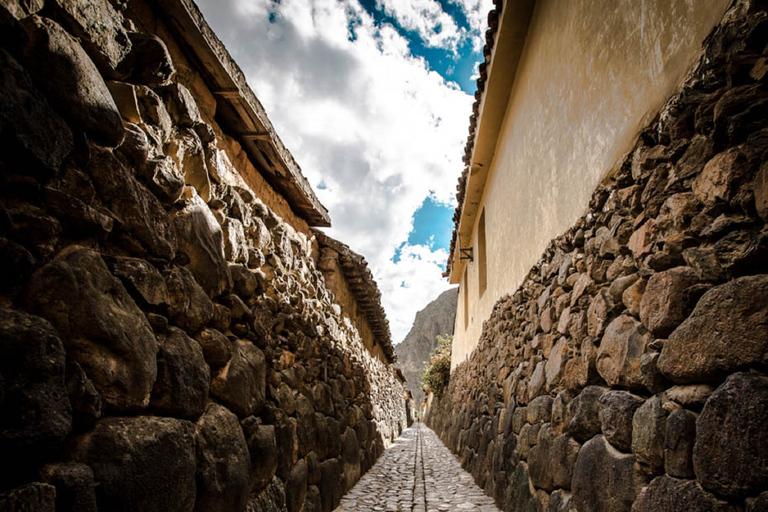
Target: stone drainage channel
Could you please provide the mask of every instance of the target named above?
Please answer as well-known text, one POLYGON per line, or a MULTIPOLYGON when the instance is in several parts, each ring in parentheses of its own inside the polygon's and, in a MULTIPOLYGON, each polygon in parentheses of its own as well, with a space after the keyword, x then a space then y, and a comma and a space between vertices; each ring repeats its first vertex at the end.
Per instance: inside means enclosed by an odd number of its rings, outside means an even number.
POLYGON ((421 423, 417 423, 406 430, 342 500, 335 512, 380 511, 407 512, 467 511, 486 512, 499 512, 493 501, 474 482, 470 474, 463 470, 457 460, 433 432, 421 423))

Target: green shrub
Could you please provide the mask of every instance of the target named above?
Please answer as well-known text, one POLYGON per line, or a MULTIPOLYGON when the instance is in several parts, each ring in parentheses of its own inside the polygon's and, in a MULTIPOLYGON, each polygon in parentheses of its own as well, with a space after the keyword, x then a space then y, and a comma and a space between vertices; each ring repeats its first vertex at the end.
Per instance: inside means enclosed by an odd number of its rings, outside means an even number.
POLYGON ((422 386, 426 392, 431 392, 439 398, 444 392, 448 384, 450 376, 451 359, 452 335, 441 336, 437 335, 438 347, 431 353, 429 361, 422 372, 422 386))

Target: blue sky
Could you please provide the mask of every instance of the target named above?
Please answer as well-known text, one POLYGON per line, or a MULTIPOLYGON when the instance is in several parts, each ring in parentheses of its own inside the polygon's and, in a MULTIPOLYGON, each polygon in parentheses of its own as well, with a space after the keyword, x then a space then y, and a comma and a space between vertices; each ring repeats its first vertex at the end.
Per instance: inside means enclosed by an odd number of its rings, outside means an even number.
POLYGON ((441 275, 447 261, 457 180, 463 168, 462 158, 475 87, 473 78, 482 47, 488 11, 494 6, 492 0, 196 0, 205 17, 238 63, 279 134, 331 216, 333 227, 325 231, 365 257, 380 288, 395 343, 400 342, 410 329, 415 313, 450 286, 441 275))

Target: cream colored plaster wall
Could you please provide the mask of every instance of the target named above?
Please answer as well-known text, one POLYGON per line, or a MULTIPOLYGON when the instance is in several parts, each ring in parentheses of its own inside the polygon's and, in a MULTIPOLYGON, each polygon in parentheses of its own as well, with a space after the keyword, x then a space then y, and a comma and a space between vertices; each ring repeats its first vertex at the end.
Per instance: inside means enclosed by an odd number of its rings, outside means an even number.
MULTIPOLYGON (((484 320, 488 318, 496 299, 515 291, 552 238, 567 230, 585 210, 593 189, 631 149, 638 133, 655 115, 700 55, 701 43, 722 16, 730 0, 541 0, 537 1, 508 105, 490 106, 507 109, 478 214, 485 208, 488 267, 488 288, 481 297, 478 293, 478 261, 468 264, 469 324, 464 326, 463 295, 460 299, 454 336, 452 369, 468 357, 478 342, 484 320)), ((477 245, 477 224, 471 242, 477 245)))

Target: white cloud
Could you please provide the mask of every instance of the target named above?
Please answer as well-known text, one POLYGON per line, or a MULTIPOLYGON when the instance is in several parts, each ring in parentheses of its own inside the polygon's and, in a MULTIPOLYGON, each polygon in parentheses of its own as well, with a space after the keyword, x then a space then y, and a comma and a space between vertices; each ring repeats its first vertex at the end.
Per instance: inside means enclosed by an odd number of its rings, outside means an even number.
POLYGON ((472 40, 475 51, 481 51, 485 43, 484 34, 487 27, 487 16, 489 11, 494 8, 493 0, 448 0, 452 3, 460 6, 468 20, 473 38, 472 40))
POLYGON ((465 31, 459 28, 453 18, 444 12, 440 4, 435 0, 377 0, 376 5, 387 14, 393 17, 402 28, 418 33, 421 38, 427 46, 443 48, 455 51, 460 41, 465 35, 465 31))
POLYGON ((444 250, 432 252, 425 246, 405 246, 398 264, 391 261, 395 249, 408 239, 414 213, 431 191, 438 202, 453 203, 456 181, 462 167, 461 159, 472 98, 434 72, 429 71, 425 61, 410 54, 407 40, 388 24, 378 27, 356 0, 282 0, 279 4, 270 0, 200 0, 201 9, 245 73, 279 133, 331 215, 333 226, 328 232, 365 256, 381 289, 395 343, 400 341, 409 329, 415 314, 447 287, 439 266, 448 257, 444 250))

